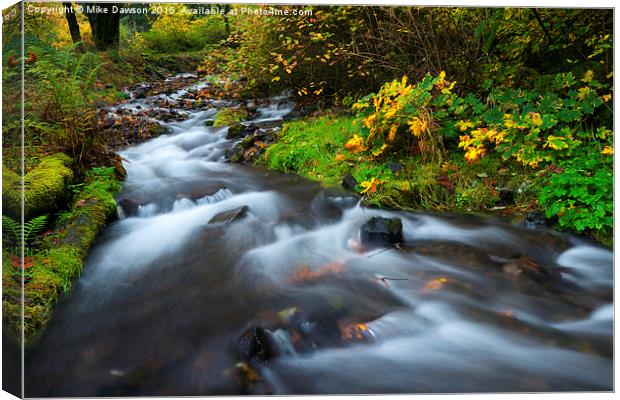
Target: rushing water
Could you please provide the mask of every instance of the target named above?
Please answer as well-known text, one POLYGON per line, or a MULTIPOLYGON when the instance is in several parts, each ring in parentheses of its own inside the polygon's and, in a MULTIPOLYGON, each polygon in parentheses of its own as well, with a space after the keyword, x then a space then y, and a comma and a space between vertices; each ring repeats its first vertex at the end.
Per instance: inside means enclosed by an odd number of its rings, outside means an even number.
MULTIPOLYGON (((533 391, 612 390, 613 273, 611 252, 579 238, 547 230, 531 230, 494 218, 393 212, 364 208, 344 192, 254 166, 240 166, 221 162, 226 149, 234 144, 225 138, 227 129, 204 126, 217 110, 192 111, 188 120, 166 124, 171 133, 123 150, 128 176, 120 198, 140 203, 136 215, 123 216, 102 234, 71 294, 59 305, 40 343, 26 355, 26 396, 73 396, 258 394, 533 391), (266 327, 278 355, 267 362, 252 366, 260 377, 257 381, 240 372, 239 339, 250 327, 266 327), (360 227, 373 216, 402 218, 404 243, 394 248, 365 250, 358 244, 360 227), (207 224, 218 213, 243 206, 250 208, 246 217, 229 224, 207 224)), ((280 98, 260 110, 259 120, 276 120, 291 110, 280 98)), ((148 100, 133 102, 146 108, 148 100)))

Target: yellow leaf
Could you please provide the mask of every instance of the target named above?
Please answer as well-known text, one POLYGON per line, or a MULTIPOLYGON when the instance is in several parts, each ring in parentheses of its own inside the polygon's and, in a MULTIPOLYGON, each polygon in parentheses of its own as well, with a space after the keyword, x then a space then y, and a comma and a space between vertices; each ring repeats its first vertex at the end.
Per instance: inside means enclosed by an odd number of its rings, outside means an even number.
POLYGON ((366 148, 363 143, 363 139, 356 134, 355 133, 354 137, 349 140, 345 145, 345 149, 352 153, 358 153, 362 151, 366 150, 366 148))
POLYGON ((379 186, 382 182, 373 177, 372 177, 370 181, 364 181, 359 185, 364 189, 360 192, 361 194, 368 193, 375 193, 377 190, 378 184, 379 186))
POLYGON ((276 82, 280 80, 280 77, 279 76, 275 76, 272 80, 272 82, 276 82))
POLYGON ((549 135, 545 144, 544 147, 550 147, 555 150, 559 150, 564 149, 569 147, 562 137, 558 137, 553 135, 549 135))
POLYGON ((425 120, 418 117, 414 117, 412 120, 408 121, 409 127, 410 132, 415 136, 419 136, 424 132, 428 130, 428 124, 425 120))
POLYGON ((473 128, 474 126, 474 124, 469 120, 461 121, 463 120, 456 122, 456 125, 459 129, 461 131, 465 131, 469 128, 473 128))
POLYGON ((471 146, 467 148, 465 155, 465 159, 470 163, 471 163, 481 158, 485 155, 486 151, 486 150, 483 145, 480 145, 476 146, 471 146))
POLYGON ((387 144, 384 143, 381 147, 380 149, 375 150, 372 152, 375 157, 381 155, 387 147, 387 144))
POLYGON ((591 89, 588 87, 578 88, 578 94, 577 96, 579 100, 584 100, 586 96, 590 93, 591 89))
POLYGON ((390 130, 388 134, 388 141, 393 141, 395 138, 398 127, 398 125, 396 124, 392 124, 390 128, 390 130))
POLYGON ((539 113, 530 113, 530 116, 533 124, 538 126, 542 125, 542 119, 539 113))
POLYGON ((614 150, 612 146, 605 146, 603 150, 602 149, 601 154, 606 155, 612 155, 614 154, 614 150))

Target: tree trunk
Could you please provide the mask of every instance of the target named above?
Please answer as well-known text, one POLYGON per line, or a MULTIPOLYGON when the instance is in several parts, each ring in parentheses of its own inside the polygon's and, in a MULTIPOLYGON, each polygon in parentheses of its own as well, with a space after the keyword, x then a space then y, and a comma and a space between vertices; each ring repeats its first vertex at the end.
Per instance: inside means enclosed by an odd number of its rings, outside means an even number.
POLYGON ((120 13, 112 13, 112 6, 121 6, 117 3, 84 3, 84 7, 90 24, 93 38, 96 48, 102 51, 110 49, 117 49, 119 45, 120 27, 120 13))
POLYGON ((64 2, 62 3, 65 8, 65 16, 68 23, 70 33, 73 43, 77 43, 82 41, 80 30, 75 13, 75 11, 71 2, 64 2))
POLYGON ((223 14, 225 25, 225 29, 226 37, 228 38, 230 35, 230 26, 229 17, 228 13, 230 12, 230 5, 228 4, 227 3, 224 7, 224 16, 223 14))

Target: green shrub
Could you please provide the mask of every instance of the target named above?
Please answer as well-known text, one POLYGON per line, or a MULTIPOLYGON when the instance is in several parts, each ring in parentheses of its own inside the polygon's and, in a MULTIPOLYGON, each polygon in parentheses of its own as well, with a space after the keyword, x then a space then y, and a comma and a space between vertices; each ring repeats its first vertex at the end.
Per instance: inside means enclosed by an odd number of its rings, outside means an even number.
POLYGON ((611 168, 612 157, 594 153, 576 158, 568 162, 560 164, 565 168, 552 174, 547 183, 540 192, 540 203, 546 210, 546 217, 557 217, 560 226, 581 232, 585 231, 600 230, 610 231, 613 227, 613 174, 611 168))
POLYGON ((179 5, 169 5, 176 8, 178 12, 161 14, 154 22, 148 31, 137 34, 139 39, 133 41, 137 46, 141 46, 150 51, 166 53, 174 53, 184 51, 191 51, 200 50, 209 45, 217 43, 227 38, 224 19, 220 16, 208 16, 197 18, 186 12, 180 12, 187 6, 179 5))

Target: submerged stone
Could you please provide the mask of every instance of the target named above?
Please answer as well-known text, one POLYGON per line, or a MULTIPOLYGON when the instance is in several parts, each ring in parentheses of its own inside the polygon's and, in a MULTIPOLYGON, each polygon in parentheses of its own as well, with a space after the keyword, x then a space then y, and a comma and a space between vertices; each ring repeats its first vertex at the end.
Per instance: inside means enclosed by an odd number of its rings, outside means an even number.
POLYGON ((259 326, 248 329, 242 334, 239 340, 238 346, 240 358, 250 365, 262 364, 277 356, 274 342, 269 331, 259 326))
POLYGON ((119 200, 117 204, 121 207, 126 218, 127 217, 134 216, 138 214, 138 212, 140 204, 137 202, 131 199, 127 198, 122 198, 124 199, 119 200))
POLYGON ((400 218, 393 218, 373 217, 361 227, 360 234, 360 239, 363 245, 368 248, 387 247, 403 242, 402 227, 402 223, 400 218))
POLYGON ((545 216, 543 212, 538 211, 534 211, 536 212, 530 212, 526 215, 525 222, 527 228, 531 229, 535 229, 539 227, 542 227, 547 225, 547 221, 545 216))
POLYGON ((192 200, 197 200, 204 197, 213 195, 219 191, 226 188, 223 184, 219 183, 215 183, 207 186, 206 187, 189 192, 178 193, 176 198, 180 198, 184 197, 188 198, 192 200))
POLYGON ((249 208, 248 206, 242 206, 237 208, 223 212, 219 213, 209 220, 208 224, 219 224, 217 223, 229 224, 243 218, 247 215, 249 208))
POLYGON ((555 269, 543 267, 528 256, 523 256, 505 263, 502 269, 504 273, 512 276, 530 280, 539 284, 553 291, 557 291, 557 286, 561 279, 561 274, 555 269))

